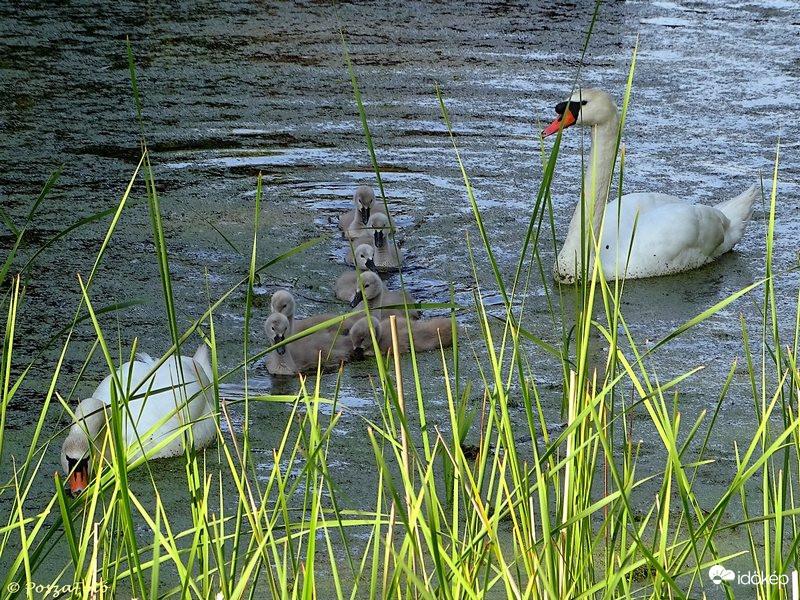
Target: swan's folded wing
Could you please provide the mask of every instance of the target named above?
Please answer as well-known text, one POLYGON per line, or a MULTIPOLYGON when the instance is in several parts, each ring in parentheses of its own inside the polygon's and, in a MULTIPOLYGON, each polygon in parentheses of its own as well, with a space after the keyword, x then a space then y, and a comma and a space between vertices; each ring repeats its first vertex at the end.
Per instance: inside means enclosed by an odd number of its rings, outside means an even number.
POLYGON ((698 267, 709 262, 717 255, 717 250, 724 241, 727 219, 713 207, 680 203, 672 203, 654 207, 637 214, 624 211, 620 224, 619 239, 612 239, 614 228, 610 227, 605 230, 601 252, 601 259, 604 265, 618 261, 620 273, 626 272, 630 278, 674 273, 698 267), (629 250, 631 236, 633 236, 633 248, 629 250))
MULTIPOLYGON (((641 214, 669 205, 676 204, 685 206, 688 204, 677 197, 672 195, 654 192, 646 192, 644 193, 633 193, 624 195, 621 200, 622 204, 622 210, 627 213, 632 214, 637 211, 641 214)), ((616 205, 616 201, 608 203, 607 215, 616 214, 616 209, 611 207, 616 205)))

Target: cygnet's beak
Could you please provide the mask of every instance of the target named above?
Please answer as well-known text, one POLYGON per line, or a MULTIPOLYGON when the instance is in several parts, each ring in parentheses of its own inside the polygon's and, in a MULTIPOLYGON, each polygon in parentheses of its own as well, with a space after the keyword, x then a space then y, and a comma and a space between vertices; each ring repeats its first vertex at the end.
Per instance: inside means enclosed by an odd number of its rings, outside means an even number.
POLYGON ((354 360, 362 360, 364 357, 364 348, 360 346, 359 347, 355 347, 353 351, 352 358, 354 360))
POLYGON ((364 207, 362 206, 359 210, 361 220, 363 225, 367 225, 370 215, 370 207, 364 207))
POLYGON ((352 308, 354 308, 359 305, 358 304, 362 302, 363 298, 363 294, 359 289, 355 294, 350 304, 352 308))
POLYGON ((371 258, 366 261, 366 266, 370 271, 377 272, 377 268, 375 263, 373 259, 371 258))
POLYGON ((383 248, 385 242, 385 238, 384 234, 382 230, 376 230, 374 234, 374 244, 376 248, 383 248))
MULTIPOLYGON (((273 342, 273 345, 277 344, 283 341, 284 341, 285 337, 286 336, 280 335, 276 335, 273 342)), ((277 347, 276 351, 279 355, 283 355, 286 351, 286 346, 282 346, 278 348, 277 347)))

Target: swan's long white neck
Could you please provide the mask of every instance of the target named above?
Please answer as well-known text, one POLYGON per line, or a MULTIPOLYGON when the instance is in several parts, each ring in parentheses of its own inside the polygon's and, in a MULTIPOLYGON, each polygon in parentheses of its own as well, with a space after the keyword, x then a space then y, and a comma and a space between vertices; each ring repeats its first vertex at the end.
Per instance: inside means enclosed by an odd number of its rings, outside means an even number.
POLYGON ((93 440, 98 437, 101 431, 105 428, 107 416, 104 411, 106 405, 103 401, 93 397, 89 397, 80 402, 75 412, 76 416, 80 421, 73 423, 70 434, 74 431, 93 440))
POLYGON ((93 397, 89 397, 81 401, 75 411, 76 420, 71 426, 69 433, 62 446, 62 462, 66 473, 70 471, 66 458, 78 460, 88 455, 91 446, 106 426, 105 403, 93 397))
POLYGON ((585 202, 579 201, 572 216, 568 231, 556 263, 556 277, 564 281, 574 282, 581 265, 581 229, 585 231, 585 242, 591 246, 591 239, 590 223, 595 236, 599 235, 608 197, 609 188, 613 172, 615 148, 619 124, 618 117, 591 127, 592 143, 583 179, 583 198, 585 202), (582 205, 584 219, 582 222, 582 205))

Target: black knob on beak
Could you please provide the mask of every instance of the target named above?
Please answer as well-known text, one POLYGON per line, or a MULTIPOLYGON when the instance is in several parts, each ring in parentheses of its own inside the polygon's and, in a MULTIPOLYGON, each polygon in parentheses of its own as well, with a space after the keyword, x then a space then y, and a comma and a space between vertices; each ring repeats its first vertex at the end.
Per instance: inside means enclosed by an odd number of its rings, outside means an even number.
POLYGON ((360 303, 361 303, 363 299, 363 295, 361 291, 359 291, 361 290, 357 291, 353 298, 351 302, 351 307, 354 308, 360 303))
MULTIPOLYGON (((285 340, 285 336, 281 335, 276 335, 274 339, 274 341, 273 345, 277 344, 285 340)), ((279 355, 281 355, 285 354, 286 350, 286 346, 282 346, 276 349, 276 350, 279 355)))

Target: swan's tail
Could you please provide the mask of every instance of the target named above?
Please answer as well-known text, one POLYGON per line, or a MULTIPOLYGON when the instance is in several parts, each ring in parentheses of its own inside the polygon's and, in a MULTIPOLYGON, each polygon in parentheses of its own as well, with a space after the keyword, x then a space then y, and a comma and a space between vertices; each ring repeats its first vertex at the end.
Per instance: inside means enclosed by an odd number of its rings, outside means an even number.
POLYGON ((152 365, 155 361, 152 356, 144 352, 136 352, 135 359, 147 365, 152 365))
POLYGON ((195 364, 203 370, 209 382, 211 381, 213 372, 211 364, 209 347, 203 342, 201 342, 193 357, 195 364))
POLYGON ((754 202, 759 196, 759 188, 754 185, 739 195, 732 199, 718 204, 713 207, 724 214, 728 219, 730 223, 725 233, 725 238, 723 243, 720 248, 720 254, 729 250, 742 238, 747 223, 752 215, 754 202))

